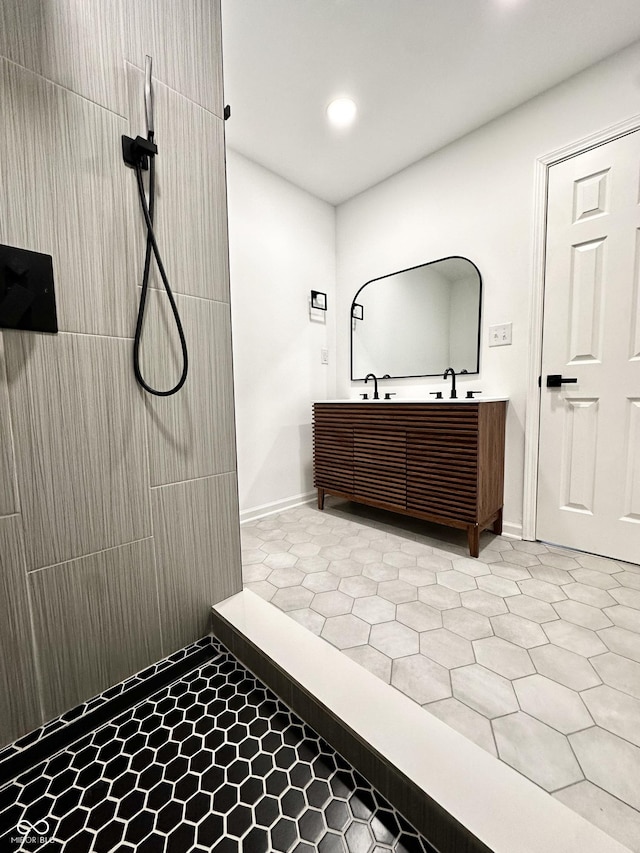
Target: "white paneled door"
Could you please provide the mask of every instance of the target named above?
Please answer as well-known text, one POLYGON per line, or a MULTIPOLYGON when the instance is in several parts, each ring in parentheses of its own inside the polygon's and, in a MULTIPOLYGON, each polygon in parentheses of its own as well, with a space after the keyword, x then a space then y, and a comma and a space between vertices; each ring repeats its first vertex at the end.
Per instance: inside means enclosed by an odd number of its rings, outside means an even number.
POLYGON ((537 539, 639 564, 640 558, 640 130, 550 167, 549 173, 537 517, 537 539), (549 376, 561 384, 548 388, 549 376))

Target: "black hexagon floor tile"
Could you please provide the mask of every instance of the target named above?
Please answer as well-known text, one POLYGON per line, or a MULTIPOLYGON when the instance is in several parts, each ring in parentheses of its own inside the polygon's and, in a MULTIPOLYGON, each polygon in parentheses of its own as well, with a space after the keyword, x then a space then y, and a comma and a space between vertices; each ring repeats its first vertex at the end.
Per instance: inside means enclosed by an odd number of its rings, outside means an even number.
MULTIPOLYGON (((434 848, 351 766, 218 643, 216 656, 95 730, 89 731, 62 751, 28 769, 0 789, 0 849, 110 853, 115 850, 148 853, 258 853, 275 850, 284 853, 383 853, 435 853, 434 848)), ((50 732, 84 716, 104 700, 97 698, 42 728, 50 732)), ((42 729, 3 752, 11 757, 42 739, 42 729)), ((127 693, 121 685, 108 691, 111 697, 127 693)), ((162 671, 163 661, 147 673, 162 671)), ((187 651, 170 658, 181 661, 187 651)), ((140 685, 140 675, 128 682, 140 685)))

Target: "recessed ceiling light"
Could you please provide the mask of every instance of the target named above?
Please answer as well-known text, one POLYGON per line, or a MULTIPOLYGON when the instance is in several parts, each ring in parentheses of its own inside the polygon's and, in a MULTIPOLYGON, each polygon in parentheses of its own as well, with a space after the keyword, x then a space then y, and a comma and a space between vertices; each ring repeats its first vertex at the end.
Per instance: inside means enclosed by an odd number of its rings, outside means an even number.
POLYGON ((349 98, 344 97, 333 100, 327 108, 327 115, 331 124, 337 127, 348 127, 354 120, 356 115, 357 109, 355 102, 349 98))

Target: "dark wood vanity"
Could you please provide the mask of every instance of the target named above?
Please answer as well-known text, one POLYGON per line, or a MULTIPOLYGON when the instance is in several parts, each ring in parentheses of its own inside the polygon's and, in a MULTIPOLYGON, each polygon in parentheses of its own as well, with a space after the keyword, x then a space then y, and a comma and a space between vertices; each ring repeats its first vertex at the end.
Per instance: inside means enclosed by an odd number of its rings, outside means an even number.
POLYGON ((399 513, 466 530, 471 557, 478 557, 480 532, 490 527, 496 533, 502 533, 503 478, 506 400, 461 402, 321 402, 313 405, 314 465, 314 485, 318 491, 318 507, 323 510, 325 493, 399 513))

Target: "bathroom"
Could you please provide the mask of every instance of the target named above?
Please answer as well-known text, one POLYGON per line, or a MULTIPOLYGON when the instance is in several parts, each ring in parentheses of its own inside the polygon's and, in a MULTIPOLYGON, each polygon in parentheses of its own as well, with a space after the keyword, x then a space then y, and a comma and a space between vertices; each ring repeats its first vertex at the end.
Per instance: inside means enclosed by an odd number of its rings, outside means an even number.
MULTIPOLYGON (((379 276, 451 255, 465 255, 478 266, 483 280, 481 373, 458 381, 459 390, 507 397, 503 540, 536 539, 531 503, 536 461, 527 411, 532 397, 533 295, 543 241, 541 187, 534 181, 549 155, 632 121, 638 113, 638 45, 631 6, 619 5, 627 33, 578 73, 450 143, 343 199, 327 202, 233 148, 233 121, 242 121, 242 103, 234 98, 232 72, 242 45, 225 34, 225 88, 223 97, 218 4, 125 3, 3 3, 0 13, 1 112, 2 188, 0 243, 53 256, 59 331, 57 336, 3 330, 0 343, 0 635, 0 731, 4 745, 197 641, 209 631, 209 608, 241 592, 239 517, 245 531, 282 513, 314 510, 311 403, 357 396, 365 386, 349 380, 350 304, 360 285, 379 276), (133 173, 122 164, 121 135, 144 135, 144 56, 152 55, 158 155, 157 232, 189 346, 189 381, 173 398, 146 396, 136 387, 130 361, 146 240, 133 173), (488 325, 512 322, 512 346, 488 347, 488 325), (327 293, 327 312, 309 309, 310 290, 327 293), (229 233, 225 211, 225 179, 228 183, 229 233), (224 122, 224 104, 232 105, 228 128, 224 122)), ((530 781, 517 807, 514 790, 529 781, 485 751, 474 751, 475 803, 457 803, 456 835, 436 848, 456 850, 472 844, 462 827, 483 845, 467 849, 534 850, 504 839, 512 813, 528 808, 551 826, 589 833, 573 823, 579 803, 559 811, 559 801, 530 781), (513 788, 493 805, 493 826, 477 802, 491 783, 479 771, 509 770, 513 788)), ((154 386, 167 387, 181 375, 181 348, 166 349, 173 322, 153 269, 142 358, 143 373, 154 386)), ((633 804, 586 781, 604 832, 625 831, 606 849, 597 835, 592 850, 638 849, 639 825, 633 804)), ((370 519, 361 508, 329 500, 325 516, 361 527, 386 523, 416 542, 412 521, 370 519)), ((381 387, 413 400, 449 386, 433 377, 382 382, 381 387)), ((202 836, 204 849, 253 849, 226 822, 202 836)), ((318 641, 323 656, 335 647, 290 624, 289 644, 318 641)), ((638 779, 637 751, 625 750, 629 780, 638 779)), ((455 548, 465 543, 445 528, 429 529, 455 548)), ((267 4, 242 4, 256 16, 254 38, 267 4)), ((431 716, 407 698, 406 716, 431 716)), ((234 21, 231 1, 222 7, 223 28, 234 21)), ((0 813, 9 811, 8 788, 0 789, 0 813)), ((362 690, 377 688, 357 667, 362 690)), ((79 830, 92 844, 100 828, 79 830)), ((46 817, 25 812, 24 819, 35 825, 46 817)), ((403 695, 381 683, 380 694, 403 695)), ((449 727, 436 729, 449 746, 449 727)), ((137 849, 125 838, 120 849, 137 849)))

